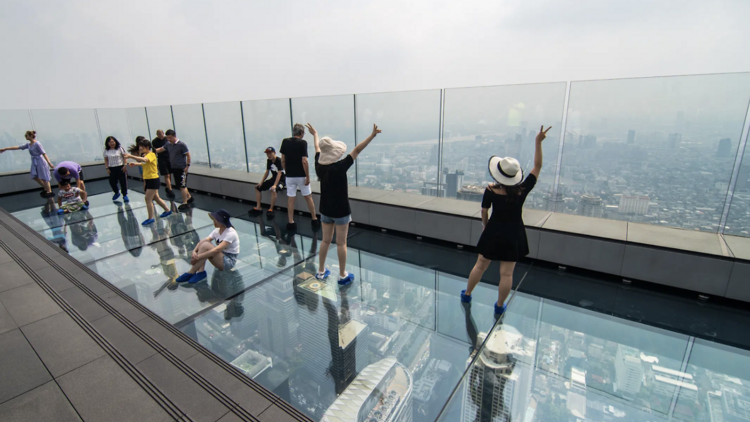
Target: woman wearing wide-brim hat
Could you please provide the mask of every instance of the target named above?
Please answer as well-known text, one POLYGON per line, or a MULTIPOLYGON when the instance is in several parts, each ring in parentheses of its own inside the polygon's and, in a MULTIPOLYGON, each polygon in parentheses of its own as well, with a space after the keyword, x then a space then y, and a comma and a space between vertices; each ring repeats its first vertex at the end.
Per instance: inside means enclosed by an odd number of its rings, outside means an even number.
POLYGON ((513 272, 517 261, 529 253, 527 238, 522 216, 522 209, 527 196, 535 185, 542 166, 542 142, 550 128, 546 130, 542 126, 536 140, 534 167, 525 179, 519 163, 515 158, 492 156, 489 161, 489 171, 496 183, 489 185, 485 191, 482 202, 482 216, 483 232, 477 245, 478 259, 469 277, 467 289, 461 292, 461 300, 465 303, 471 303, 471 293, 492 261, 500 261, 500 282, 498 286, 498 300, 495 305, 495 315, 502 315, 506 307, 504 303, 511 290, 513 272), (492 216, 488 215, 492 207, 492 216))

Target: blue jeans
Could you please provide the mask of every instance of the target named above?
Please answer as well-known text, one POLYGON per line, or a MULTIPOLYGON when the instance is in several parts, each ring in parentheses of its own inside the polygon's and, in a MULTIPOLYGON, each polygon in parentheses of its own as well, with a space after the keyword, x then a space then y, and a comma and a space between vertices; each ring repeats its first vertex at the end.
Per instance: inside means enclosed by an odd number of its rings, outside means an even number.
POLYGON ((320 219, 322 223, 327 224, 344 225, 348 225, 352 220, 351 215, 343 216, 345 217, 333 218, 329 217, 321 214, 321 218, 320 219))
POLYGON ((223 257, 224 271, 228 271, 235 267, 237 259, 238 254, 235 254, 223 252, 223 257))

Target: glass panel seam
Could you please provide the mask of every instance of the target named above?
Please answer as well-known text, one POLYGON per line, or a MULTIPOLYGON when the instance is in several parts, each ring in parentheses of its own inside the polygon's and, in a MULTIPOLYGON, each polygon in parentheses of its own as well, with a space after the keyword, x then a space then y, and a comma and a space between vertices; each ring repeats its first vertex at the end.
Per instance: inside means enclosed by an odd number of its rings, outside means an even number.
MULTIPOLYGON (((687 343, 684 357, 680 368, 680 372, 685 373, 692 352, 692 348, 696 337, 690 336, 687 343)), ((669 421, 673 420, 673 414, 676 407, 679 396, 681 389, 680 387, 675 387, 668 414, 668 419, 669 421)), ((682 377, 678 380, 682 382, 682 377)))
MULTIPOLYGON (((561 166, 563 155, 563 150, 566 132, 567 120, 571 87, 572 83, 568 80, 566 87, 566 91, 564 100, 562 120, 561 123, 561 133, 559 142, 558 151, 556 171, 552 194, 552 200, 556 202, 559 189, 561 166)), ((556 206, 550 211, 557 212, 556 206)))
MULTIPOLYGON (((150 123, 149 121, 147 107, 144 107, 144 110, 146 118, 147 128, 148 134, 150 139, 153 139, 150 130, 150 123)), ((132 132, 131 135, 132 137, 132 132)))
POLYGON ((725 229, 737 181, 741 168, 748 135, 750 131, 750 102, 749 102, 741 134, 736 157, 727 193, 718 231, 719 234, 724 234, 725 229))
POLYGON ((243 103, 241 100, 240 102, 241 120, 242 124, 243 134, 243 141, 245 153, 246 170, 249 174, 249 160, 247 147, 246 132, 245 124, 244 119, 244 110, 243 103))
MULTIPOLYGON (((354 107, 353 111, 354 117, 354 142, 355 148, 358 144, 358 136, 357 113, 357 99, 356 94, 353 94, 353 103, 354 107)), ((355 186, 359 186, 358 183, 358 160, 354 160, 355 170, 355 186)))
POLYGON ((211 161, 209 143, 208 138, 206 121, 205 116, 205 111, 203 103, 201 103, 201 107, 203 119, 204 129, 204 133, 208 160, 209 168, 211 168, 211 161))
POLYGON ((436 197, 440 197, 439 193, 442 185, 442 162, 443 144, 444 122, 444 100, 445 90, 441 88, 440 92, 439 115, 438 139, 437 176, 436 184, 437 188, 436 193, 436 197))

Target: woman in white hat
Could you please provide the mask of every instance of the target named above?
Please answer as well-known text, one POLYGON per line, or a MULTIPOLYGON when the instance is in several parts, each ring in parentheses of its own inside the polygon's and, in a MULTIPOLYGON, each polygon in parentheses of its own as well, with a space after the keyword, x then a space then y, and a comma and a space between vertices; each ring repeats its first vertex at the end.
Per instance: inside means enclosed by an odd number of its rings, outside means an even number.
POLYGON ((323 239, 320 246, 319 259, 319 270, 315 277, 320 280, 326 279, 330 274, 330 270, 324 268, 327 254, 335 230, 339 263, 339 285, 346 286, 353 282, 354 275, 346 272, 347 244, 348 227, 351 220, 351 210, 348 198, 348 187, 347 170, 353 165, 356 158, 381 131, 375 124, 371 135, 357 145, 352 152, 345 156, 348 147, 344 142, 332 140, 329 136, 319 140, 317 132, 311 125, 307 124, 308 131, 314 138, 315 154, 315 169, 321 184, 320 209, 323 232, 323 239))
POLYGON ((471 303, 471 293, 478 283, 491 261, 500 261, 500 282, 498 286, 498 300, 495 305, 495 315, 502 315, 506 307, 504 303, 512 287, 512 277, 516 262, 529 253, 528 243, 522 216, 522 210, 526 197, 535 185, 542 166, 542 143, 551 127, 545 131, 542 126, 536 140, 534 167, 525 180, 520 164, 515 158, 492 156, 489 161, 489 171, 496 183, 487 187, 482 200, 482 216, 483 232, 477 245, 478 259, 469 277, 467 288, 461 292, 461 302, 471 303), (489 216, 490 207, 493 215, 489 216))

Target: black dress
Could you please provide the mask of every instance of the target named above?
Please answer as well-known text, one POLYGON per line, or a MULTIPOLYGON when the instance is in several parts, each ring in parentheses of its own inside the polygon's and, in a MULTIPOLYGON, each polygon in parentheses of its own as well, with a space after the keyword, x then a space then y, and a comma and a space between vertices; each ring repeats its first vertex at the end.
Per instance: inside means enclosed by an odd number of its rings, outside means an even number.
POLYGON ((492 213, 477 245, 477 251, 487 259, 514 262, 527 255, 529 250, 525 228, 522 218, 522 208, 527 196, 537 182, 537 178, 531 173, 520 185, 522 190, 520 195, 513 197, 497 194, 488 187, 485 191, 482 202, 482 209, 492 208, 492 213))

